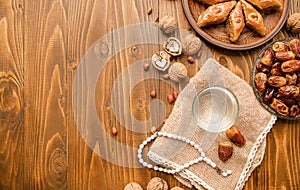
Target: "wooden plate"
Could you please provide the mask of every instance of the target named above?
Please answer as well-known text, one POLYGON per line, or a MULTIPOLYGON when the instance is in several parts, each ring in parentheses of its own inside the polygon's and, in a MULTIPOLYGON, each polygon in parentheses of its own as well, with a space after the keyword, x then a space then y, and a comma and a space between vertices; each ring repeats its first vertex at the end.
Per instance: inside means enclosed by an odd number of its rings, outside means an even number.
POLYGON ((226 24, 224 23, 216 25, 200 28, 197 25, 197 21, 199 16, 201 12, 205 11, 208 6, 203 4, 196 0, 182 0, 182 3, 185 14, 189 22, 196 32, 205 39, 213 44, 218 46, 224 48, 232 50, 245 50, 257 47, 265 43, 276 35, 280 30, 283 26, 285 22, 287 17, 288 9, 290 3, 289 0, 281 0, 283 7, 281 11, 275 11, 269 14, 264 14, 263 16, 266 29, 266 35, 267 36, 263 37, 256 33, 252 30, 246 27, 244 29, 238 41, 235 43, 230 42, 228 33, 226 29, 226 24))

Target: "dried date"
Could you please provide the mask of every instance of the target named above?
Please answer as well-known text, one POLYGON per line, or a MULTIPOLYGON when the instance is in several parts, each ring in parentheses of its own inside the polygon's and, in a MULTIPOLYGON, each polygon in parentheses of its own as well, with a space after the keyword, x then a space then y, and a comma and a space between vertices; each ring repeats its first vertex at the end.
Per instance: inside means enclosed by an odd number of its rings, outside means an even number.
POLYGON ((289 85, 293 85, 297 84, 297 76, 294 72, 293 74, 286 74, 286 78, 288 86, 289 85))
POLYGON ((272 49, 274 52, 287 51, 289 50, 289 47, 283 42, 275 42, 272 47, 272 49))
POLYGON ((274 87, 280 87, 286 85, 286 79, 284 77, 280 76, 272 76, 267 79, 269 85, 273 86, 274 87))
POLYGON ((261 59, 260 58, 260 63, 261 63, 267 66, 271 66, 273 63, 274 58, 273 53, 271 49, 267 49, 264 53, 261 59))
POLYGON ((285 104, 289 107, 293 106, 296 102, 295 101, 294 99, 290 98, 281 97, 280 99, 285 103, 283 104, 285 104))
POLYGON ((267 105, 280 115, 285 116, 296 117, 300 116, 300 39, 294 39, 287 42, 276 42, 270 47, 263 52, 259 61, 256 65, 256 73, 253 80, 255 87, 261 94, 261 99, 263 103, 267 105))
POLYGON ((286 61, 290 60, 295 59, 295 54, 291 51, 284 51, 286 52, 281 51, 280 52, 276 52, 275 54, 275 58, 280 61, 286 61))
POLYGON ((281 97, 286 97, 288 98, 295 97, 299 96, 299 87, 298 87, 294 85, 287 85, 280 87, 278 90, 278 96, 281 97))
POLYGON ((289 114, 289 108, 280 100, 276 98, 273 98, 271 103, 270 106, 273 109, 278 113, 283 116, 288 116, 289 114))
POLYGON ((259 63, 256 65, 256 69, 261 72, 266 73, 266 74, 270 72, 270 68, 267 66, 261 63, 259 63))
POLYGON ((290 60, 283 62, 281 66, 282 71, 285 72, 293 72, 300 71, 300 60, 290 60))
POLYGON ((259 72, 261 73, 257 73, 255 76, 254 80, 256 89, 260 92, 264 92, 266 87, 267 81, 268 81, 267 76, 265 73, 259 72))
POLYGON ((289 43, 289 47, 290 49, 295 55, 297 59, 300 59, 300 40, 298 39, 292 39, 289 43))
POLYGON ((274 95, 275 89, 273 88, 267 88, 263 98, 263 102, 266 104, 270 103, 270 102, 272 99, 274 95))
POLYGON ((291 117, 295 117, 300 113, 300 109, 298 105, 293 105, 290 109, 290 115, 291 117))
POLYGON ((272 74, 270 75, 279 76, 283 75, 283 70, 282 72, 281 68, 275 67, 276 68, 272 68, 270 73, 272 74))

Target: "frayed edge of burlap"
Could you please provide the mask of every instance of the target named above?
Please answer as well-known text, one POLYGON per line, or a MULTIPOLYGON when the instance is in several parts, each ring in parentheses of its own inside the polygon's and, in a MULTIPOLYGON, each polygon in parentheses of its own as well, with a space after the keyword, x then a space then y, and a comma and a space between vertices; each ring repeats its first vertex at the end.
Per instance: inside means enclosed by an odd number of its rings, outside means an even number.
MULTIPOLYGON (((251 175, 252 171, 254 170, 253 165, 252 165, 257 151, 262 143, 266 138, 267 135, 270 131, 275 123, 277 119, 277 117, 273 115, 272 116, 269 123, 262 133, 259 135, 257 139, 250 152, 248 159, 240 177, 237 184, 235 189, 237 190, 242 189, 245 184, 251 175), (249 169, 253 168, 252 169, 252 170, 249 169)), ((261 158, 259 163, 254 167, 256 167, 261 164, 265 151, 265 146, 264 149, 262 152, 262 158, 261 158)))
MULTIPOLYGON (((242 189, 245 184, 248 180, 252 173, 255 168, 261 164, 265 151, 265 146, 261 148, 263 148, 262 154, 260 160, 259 158, 259 162, 254 165, 253 164, 256 154, 261 145, 266 138, 267 135, 270 131, 275 123, 277 119, 277 117, 273 115, 272 116, 268 124, 261 134, 258 137, 251 150, 244 168, 242 172, 235 188, 237 190, 238 190, 242 189)), ((198 189, 199 189, 195 183, 195 182, 205 188, 210 190, 213 189, 213 188, 200 178, 198 177, 192 172, 187 169, 177 174, 175 174, 180 176, 175 176, 177 180, 178 180, 182 183, 188 187, 192 187, 190 186, 193 185, 198 189), (191 184, 188 184, 188 180, 189 182, 191 184), (181 180, 179 179, 182 178, 181 180), (187 181, 182 181, 185 180, 187 181)), ((158 164, 174 169, 179 167, 180 165, 177 164, 167 159, 163 158, 155 153, 149 150, 148 155, 150 159, 158 164)))

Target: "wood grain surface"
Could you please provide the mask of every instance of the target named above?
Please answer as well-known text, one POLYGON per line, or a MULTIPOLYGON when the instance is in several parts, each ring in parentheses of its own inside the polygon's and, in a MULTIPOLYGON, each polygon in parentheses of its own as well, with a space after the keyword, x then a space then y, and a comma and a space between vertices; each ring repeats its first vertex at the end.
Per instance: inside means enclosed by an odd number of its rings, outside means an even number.
MULTIPOLYGON (((83 189, 122 190, 127 183, 134 181, 140 184, 145 190, 149 180, 156 176, 161 177, 167 181, 170 187, 179 186, 187 189, 172 176, 142 168, 123 167, 119 165, 110 163, 94 152, 101 146, 96 143, 91 147, 87 145, 77 127, 72 104, 72 92, 75 75, 82 59, 87 51, 98 39, 119 28, 142 22, 156 22, 166 14, 175 17, 180 28, 193 31, 185 17, 180 0, 75 0, 71 1, 63 0, 1 0, 0 5, 0 190, 21 189, 83 189), (153 10, 149 16, 147 11, 150 6, 153 10)), ((300 121, 278 120, 267 138, 266 154, 262 163, 253 173, 243 189, 300 189, 300 121)), ((132 64, 149 57, 162 46, 146 44, 129 47, 118 53, 109 60, 98 79, 95 93, 97 113, 107 136, 124 145, 136 148, 150 133, 137 133, 121 124, 116 118, 112 108, 111 95, 114 82, 121 73, 132 64), (119 133, 115 136, 111 134, 112 127, 116 127, 119 133)), ((151 117, 159 117, 160 112, 150 116, 149 108, 150 102, 149 94, 151 89, 156 89, 158 97, 165 103, 167 116, 172 112, 172 105, 168 104, 165 98, 167 94, 181 87, 176 84, 171 85, 161 80, 151 79, 142 81, 133 88, 126 83, 117 88, 123 93, 131 87, 129 102, 130 111, 134 117, 141 121, 147 120, 151 117)), ((249 83, 250 79, 252 63, 262 46, 251 50, 243 51, 232 51, 221 49, 203 41, 207 51, 203 51, 203 57, 213 56, 222 64, 249 83), (207 55, 209 51, 213 55, 207 55)), ((118 160, 135 159, 136 156, 118 152, 117 147, 110 149, 106 147, 105 152, 113 152, 118 160)), ((293 35, 284 28, 273 38, 299 37, 298 33, 293 35)), ((288 15, 300 11, 300 1, 292 0, 288 15)), ((190 64, 186 63, 189 76, 193 76, 199 69, 196 64, 190 64)), ((117 111, 122 112, 125 108, 120 104, 117 111)), ((118 45, 113 42, 106 47, 113 47, 118 45)), ((118 101, 122 103, 125 99, 121 95, 118 101)), ((81 113, 83 118, 87 113, 81 113)))

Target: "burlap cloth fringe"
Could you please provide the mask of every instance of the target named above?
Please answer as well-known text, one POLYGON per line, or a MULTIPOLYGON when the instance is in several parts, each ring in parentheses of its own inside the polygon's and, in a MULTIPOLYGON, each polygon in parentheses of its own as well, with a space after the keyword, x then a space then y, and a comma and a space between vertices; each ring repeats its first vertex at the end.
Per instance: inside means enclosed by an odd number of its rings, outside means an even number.
MULTIPOLYGON (((210 58, 204 64, 199 72, 195 75, 181 92, 175 104, 172 112, 161 131, 180 135, 191 139, 201 146, 205 150, 206 156, 214 162, 223 170, 233 170, 232 174, 226 177, 221 176, 212 168, 203 162, 194 165, 180 172, 174 175, 180 182, 189 187, 195 186, 198 189, 212 189, 223 190, 242 189, 252 172, 261 162, 264 155, 266 143, 266 136, 277 119, 263 108, 256 99, 250 86, 243 80, 214 60, 210 58), (209 85, 221 85, 226 87, 232 91, 237 96, 240 107, 240 111, 236 125, 247 140, 245 146, 241 147, 234 146, 232 157, 225 163, 218 158, 218 143, 222 141, 228 141, 224 131, 213 135, 205 131, 196 125, 192 116, 192 102, 198 91, 209 85)), ((160 137, 155 140, 148 153, 149 158, 158 164, 168 168, 175 168, 196 158, 199 157, 199 153, 191 146, 179 141, 162 137, 160 137)))

